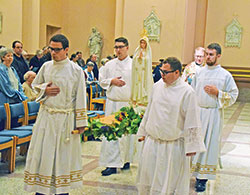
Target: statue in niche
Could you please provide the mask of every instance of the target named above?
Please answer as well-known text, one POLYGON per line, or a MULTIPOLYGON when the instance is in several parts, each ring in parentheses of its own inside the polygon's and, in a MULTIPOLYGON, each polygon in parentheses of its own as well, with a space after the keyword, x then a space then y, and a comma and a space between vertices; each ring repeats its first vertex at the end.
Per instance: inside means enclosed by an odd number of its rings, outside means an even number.
POLYGON ((240 49, 242 34, 242 27, 236 18, 235 17, 232 21, 226 28, 225 43, 225 47, 239 47, 240 49))
POLYGON ((160 39, 160 21, 156 15, 154 11, 152 11, 148 17, 144 20, 144 28, 148 33, 148 39, 151 40, 158 41, 159 43, 160 39))
POLYGON ((137 47, 133 56, 132 67, 132 92, 131 99, 132 97, 132 102, 134 105, 143 106, 147 106, 149 97, 151 93, 152 85, 153 87, 152 66, 152 55, 151 48, 149 44, 149 42, 146 31, 144 29, 144 31, 141 36, 143 36, 142 37, 139 42, 139 46, 137 47))
POLYGON ((101 54, 102 47, 103 45, 102 38, 100 34, 97 30, 96 27, 93 27, 92 30, 92 32, 88 40, 88 46, 90 49, 90 55, 95 54, 97 55, 97 61, 99 61, 101 54))

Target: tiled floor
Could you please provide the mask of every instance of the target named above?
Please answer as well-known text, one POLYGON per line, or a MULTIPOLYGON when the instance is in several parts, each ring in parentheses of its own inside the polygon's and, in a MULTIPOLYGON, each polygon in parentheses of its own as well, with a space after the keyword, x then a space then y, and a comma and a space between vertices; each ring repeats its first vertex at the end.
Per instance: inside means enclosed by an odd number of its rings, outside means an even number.
MULTIPOLYGON (((216 180, 208 183, 207 191, 203 193, 199 193, 199 195, 250 195, 250 103, 242 103, 238 102, 229 108, 225 110, 225 116, 223 133, 221 145, 221 157, 223 168, 218 170, 217 176, 216 180)), ((133 195, 138 193, 135 185, 137 172, 137 165, 132 165, 131 169, 126 171, 119 171, 117 174, 106 177, 102 177, 100 173, 103 168, 98 166, 98 158, 100 150, 100 142, 86 142, 82 144, 83 151, 82 155, 83 159, 83 187, 80 189, 71 191, 70 195, 96 195, 100 194, 107 195, 133 195)), ((3 169, 7 169, 7 165, 0 164, 0 194, 7 195, 23 195, 28 194, 23 189, 23 172, 25 161, 25 157, 18 156, 15 173, 9 174, 4 173, 3 169)), ((195 179, 191 177, 191 185, 190 194, 197 194, 193 189, 195 179)))

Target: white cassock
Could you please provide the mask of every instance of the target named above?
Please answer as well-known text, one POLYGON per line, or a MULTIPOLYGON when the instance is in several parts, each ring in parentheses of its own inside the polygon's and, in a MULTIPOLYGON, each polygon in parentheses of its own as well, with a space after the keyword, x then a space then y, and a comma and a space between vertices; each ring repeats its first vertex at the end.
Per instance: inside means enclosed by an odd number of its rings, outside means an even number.
MULTIPOLYGON (((129 56, 121 61, 117 58, 114 59, 106 63, 101 72, 100 71, 99 82, 102 88, 106 89, 107 100, 106 103, 105 116, 108 116, 115 112, 119 111, 122 107, 129 106, 129 102, 131 97, 131 76, 132 64, 132 60, 129 56), (111 85, 111 80, 116 77, 119 77, 127 83, 123 87, 119 87, 111 85)), ((129 162, 133 162, 134 151, 135 149, 134 144, 136 140, 136 135, 131 135, 127 136, 124 136, 117 141, 109 141, 105 138, 103 138, 102 143, 100 156, 99 161, 100 166, 109 167, 115 167, 119 168, 123 167, 124 163, 129 162)))
POLYGON ((189 194, 190 172, 190 157, 185 156, 187 153, 198 152, 202 152, 206 150, 200 132, 199 110, 194 90, 179 77, 175 82, 167 86, 162 79, 154 84, 150 100, 141 124, 138 131, 138 136, 146 136, 138 173, 138 188, 139 194, 143 195, 152 194, 150 195, 165 194, 177 194, 184 195, 189 194))
POLYGON ((198 99, 198 101, 201 111, 200 115, 202 124, 202 133, 207 150, 207 152, 200 154, 196 155, 193 160, 192 171, 194 171, 194 176, 200 179, 207 179, 214 180, 216 176, 216 171, 220 149, 220 142, 221 132, 223 127, 224 109, 225 108, 233 104, 236 100, 238 96, 238 89, 232 76, 230 73, 219 65, 215 66, 210 66, 206 65, 197 73, 192 82, 192 86, 196 92, 198 99), (207 85, 215 85, 219 91, 218 97, 211 95, 207 94, 203 88, 207 85))
POLYGON ((82 187, 82 168, 81 153, 80 134, 71 134, 71 131, 78 127, 87 126, 86 103, 86 93, 84 73, 80 67, 67 59, 59 62, 49 61, 44 64, 33 82, 33 85, 39 94, 37 101, 43 101, 35 124, 33 128, 33 133, 28 153, 24 175, 25 175, 24 182, 25 182, 24 189, 30 192, 38 192, 44 194, 56 194, 69 192, 70 188, 82 187), (45 89, 49 82, 51 82, 60 88, 60 93, 57 95, 48 97, 45 93, 45 89))

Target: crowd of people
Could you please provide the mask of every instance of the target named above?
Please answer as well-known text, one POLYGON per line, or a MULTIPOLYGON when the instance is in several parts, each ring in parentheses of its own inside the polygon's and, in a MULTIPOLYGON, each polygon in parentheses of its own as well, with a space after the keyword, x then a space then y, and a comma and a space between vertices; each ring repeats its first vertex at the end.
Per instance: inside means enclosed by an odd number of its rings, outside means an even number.
POLYGON ((205 191, 207 181, 215 179, 218 160, 220 153, 220 139, 223 123, 223 110, 235 102, 238 95, 238 89, 231 74, 222 67, 219 62, 222 53, 220 45, 216 43, 209 44, 206 49, 200 47, 195 50, 194 61, 186 66, 182 75, 182 63, 175 57, 167 57, 157 68, 159 72, 152 73, 152 53, 147 36, 141 39, 132 59, 128 54, 129 46, 128 40, 122 36, 114 40, 114 46, 116 57, 112 59, 105 58, 101 60, 102 66, 99 70, 96 61, 97 55, 92 54, 85 64, 80 51, 73 55, 68 60, 69 40, 63 35, 59 34, 52 37, 47 48, 49 52, 42 55, 40 50, 34 57, 34 62, 48 61, 40 66, 28 66, 22 55, 22 42, 13 42, 13 50, 2 48, 0 54, 2 62, 0 66, 1 92, 5 93, 10 98, 20 101, 27 99, 23 92, 29 93, 29 100, 43 101, 34 129, 27 157, 25 172, 25 190, 38 194, 68 194, 70 189, 82 186, 82 172, 80 135, 88 125, 86 101, 86 85, 97 80, 102 88, 106 90, 107 97, 105 115, 108 116, 125 106, 141 107, 145 113, 139 128, 137 135, 125 135, 115 141, 102 140, 99 164, 106 168, 100 173, 104 176, 116 174, 118 169, 130 169, 130 165, 135 159, 139 159, 137 187, 139 194, 180 194, 185 195, 189 194, 191 173, 196 178, 195 191, 200 192, 205 191), (153 75, 160 74, 161 78, 153 85, 153 75), (79 134, 71 134, 76 128, 79 134))
MULTIPOLYGON (((34 78, 41 68, 45 62, 52 60, 51 54, 52 50, 48 45, 41 50, 37 50, 35 55, 30 59, 29 58, 26 51, 23 48, 22 42, 18 41, 14 41, 12 44, 12 49, 6 47, 2 45, 0 47, 1 68, 0 73, 0 79, 1 83, 0 90, 0 104, 7 103, 17 103, 22 101, 26 99, 29 101, 33 101, 36 99, 37 95, 31 84, 34 78), (33 78, 31 81, 31 77, 33 78)), ((86 63, 82 56, 82 51, 78 51, 70 56, 70 60, 81 67, 84 71, 84 76, 87 81, 97 81, 99 76, 99 69, 97 63, 97 57, 94 53, 87 59, 86 63)), ((104 66, 107 61, 113 59, 110 55, 106 58, 102 59, 101 66, 104 66)), ((54 52, 58 52, 61 50, 57 50, 54 52)))

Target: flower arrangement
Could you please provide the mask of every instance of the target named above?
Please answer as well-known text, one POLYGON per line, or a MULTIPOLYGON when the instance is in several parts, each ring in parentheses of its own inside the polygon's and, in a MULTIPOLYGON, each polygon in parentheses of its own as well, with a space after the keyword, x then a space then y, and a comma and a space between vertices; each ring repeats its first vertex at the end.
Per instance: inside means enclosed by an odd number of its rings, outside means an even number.
POLYGON ((108 125, 101 123, 99 119, 94 120, 90 121, 89 119, 89 124, 88 129, 84 133, 85 136, 89 136, 92 135, 96 138, 99 138, 103 136, 107 138, 108 141, 115 140, 122 137, 123 135, 132 134, 136 134, 138 130, 140 124, 143 117, 144 112, 138 113, 136 113, 133 107, 123 107, 119 111, 115 113, 115 117, 116 121, 109 125, 108 125))

